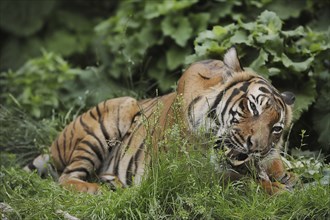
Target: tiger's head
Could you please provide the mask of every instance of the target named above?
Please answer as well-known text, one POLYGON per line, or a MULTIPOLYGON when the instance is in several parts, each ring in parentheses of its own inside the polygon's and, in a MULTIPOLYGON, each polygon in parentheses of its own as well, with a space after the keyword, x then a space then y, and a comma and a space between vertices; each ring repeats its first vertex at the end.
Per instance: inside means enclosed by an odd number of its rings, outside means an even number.
POLYGON ((251 71, 246 71, 241 67, 236 50, 233 46, 224 56, 224 61, 214 60, 208 60, 199 62, 194 64, 188 68, 180 79, 178 85, 177 92, 183 96, 187 122, 191 131, 197 131, 203 127, 218 137, 217 146, 225 147, 228 156, 239 161, 243 161, 250 155, 259 155, 262 157, 266 156, 271 151, 281 145, 283 130, 289 126, 291 122, 292 112, 292 106, 295 100, 295 96, 290 92, 285 92, 281 93, 264 78, 251 71))

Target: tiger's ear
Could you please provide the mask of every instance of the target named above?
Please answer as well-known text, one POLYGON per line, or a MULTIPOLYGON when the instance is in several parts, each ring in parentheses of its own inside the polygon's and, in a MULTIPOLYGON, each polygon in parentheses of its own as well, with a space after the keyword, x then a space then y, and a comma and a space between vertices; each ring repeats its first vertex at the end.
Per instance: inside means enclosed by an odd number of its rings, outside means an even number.
POLYGON ((242 68, 238 57, 237 52, 235 47, 232 47, 225 53, 224 58, 224 64, 229 68, 233 70, 235 71, 233 72, 241 72, 245 69, 242 68))
POLYGON ((282 93, 281 94, 281 95, 284 101, 287 105, 293 105, 295 101, 295 96, 292 92, 286 91, 282 93))

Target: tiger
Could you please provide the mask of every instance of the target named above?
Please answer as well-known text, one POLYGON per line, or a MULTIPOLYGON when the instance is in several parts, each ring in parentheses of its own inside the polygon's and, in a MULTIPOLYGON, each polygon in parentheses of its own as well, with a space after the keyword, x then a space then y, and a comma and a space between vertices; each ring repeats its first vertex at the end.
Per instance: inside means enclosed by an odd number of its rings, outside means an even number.
POLYGON ((178 82, 174 92, 153 98, 138 100, 131 97, 121 97, 107 100, 100 103, 79 116, 66 126, 50 146, 50 155, 42 154, 36 158, 23 169, 29 171, 36 170, 41 175, 47 172, 47 164, 51 162, 55 175, 57 175, 59 184, 66 188, 88 193, 95 194, 100 191, 100 185, 88 180, 89 176, 94 176, 113 187, 126 187, 141 183, 146 170, 150 164, 151 156, 146 145, 149 138, 155 153, 162 150, 156 145, 164 136, 164 131, 177 122, 177 115, 179 115, 186 128, 184 132, 197 133, 202 128, 212 133, 216 140, 215 145, 208 147, 216 149, 224 149, 229 168, 226 174, 231 177, 239 176, 243 167, 255 166, 258 182, 267 193, 272 194, 292 189, 297 181, 297 176, 287 171, 280 154, 284 130, 290 127, 292 119, 292 110, 295 99, 293 92, 285 92, 281 93, 264 78, 251 70, 246 70, 242 67, 235 46, 226 51, 223 61, 214 59, 198 61, 192 64, 184 71, 178 82), (173 106, 180 97, 181 103, 179 110, 174 110, 173 106))

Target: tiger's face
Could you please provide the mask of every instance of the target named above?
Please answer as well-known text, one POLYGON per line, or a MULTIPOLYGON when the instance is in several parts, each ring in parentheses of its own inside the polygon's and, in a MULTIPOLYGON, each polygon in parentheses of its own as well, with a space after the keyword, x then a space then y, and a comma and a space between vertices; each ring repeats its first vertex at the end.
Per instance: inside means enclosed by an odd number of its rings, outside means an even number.
POLYGON ((248 81, 237 84, 226 93, 223 98, 232 100, 229 102, 220 102, 217 108, 218 125, 217 134, 216 134, 219 139, 218 144, 223 144, 226 148, 230 149, 230 157, 246 157, 251 154, 258 155, 262 157, 266 156, 269 152, 280 144, 283 131, 288 125, 291 119, 291 107, 286 103, 284 98, 294 99, 291 93, 285 93, 282 95, 272 86, 267 81, 260 77, 256 77, 248 81))
POLYGON ((236 158, 241 161, 250 155, 256 155, 265 156, 273 149, 277 147, 281 144, 281 139, 284 129, 288 127, 291 121, 292 110, 291 109, 295 99, 294 95, 290 92, 279 93, 266 79, 252 72, 244 70, 240 65, 235 48, 231 48, 224 56, 224 61, 209 60, 200 62, 190 67, 181 78, 178 85, 178 93, 182 94, 187 104, 187 120, 191 130, 196 131, 202 127, 214 134, 218 140, 216 146, 227 149, 229 158, 236 158))

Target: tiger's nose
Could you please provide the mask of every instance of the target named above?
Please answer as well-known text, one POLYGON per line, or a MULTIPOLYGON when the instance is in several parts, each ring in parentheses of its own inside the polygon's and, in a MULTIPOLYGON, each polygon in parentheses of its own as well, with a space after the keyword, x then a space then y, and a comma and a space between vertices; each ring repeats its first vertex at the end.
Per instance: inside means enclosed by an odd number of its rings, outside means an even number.
POLYGON ((254 139, 250 136, 249 136, 246 141, 246 145, 249 152, 260 153, 262 155, 263 155, 269 152, 270 148, 268 147, 264 147, 265 145, 260 143, 256 140, 252 140, 254 139))

